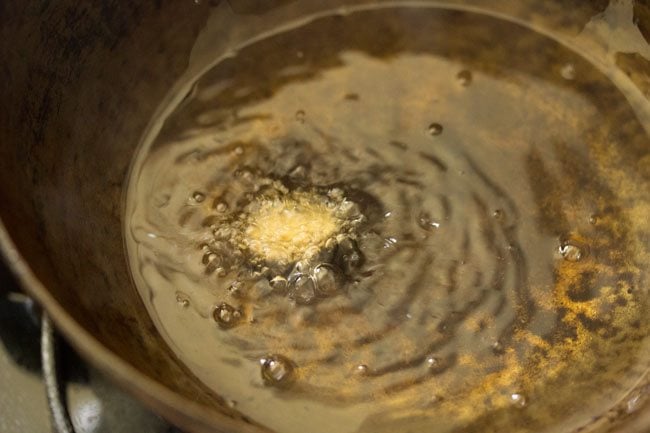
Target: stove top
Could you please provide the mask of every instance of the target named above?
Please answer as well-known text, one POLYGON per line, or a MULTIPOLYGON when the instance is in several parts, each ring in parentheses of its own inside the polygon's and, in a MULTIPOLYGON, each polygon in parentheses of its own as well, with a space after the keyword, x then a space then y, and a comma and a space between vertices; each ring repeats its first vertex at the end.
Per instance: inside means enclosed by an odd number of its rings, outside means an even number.
POLYGON ((81 359, 49 326, 49 321, 43 318, 37 305, 20 290, 4 264, 0 263, 0 391, 0 433, 124 433, 180 433, 180 431, 144 407, 138 402, 111 383, 105 376, 81 359))

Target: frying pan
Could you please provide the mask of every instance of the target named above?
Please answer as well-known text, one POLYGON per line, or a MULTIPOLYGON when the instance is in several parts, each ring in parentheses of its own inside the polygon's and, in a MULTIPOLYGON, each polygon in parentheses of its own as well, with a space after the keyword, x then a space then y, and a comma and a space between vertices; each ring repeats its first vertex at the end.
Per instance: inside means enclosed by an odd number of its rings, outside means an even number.
MULTIPOLYGON (((213 58, 239 42, 305 14, 368 1, 257 1, 159 0, 78 2, 70 1, 3 0, 0 4, 0 53, 2 76, 0 91, 0 246, 9 264, 27 292, 40 303, 66 338, 91 362, 161 415, 188 432, 260 432, 269 431, 246 418, 201 384, 177 359, 156 331, 129 276, 122 239, 123 188, 133 154, 150 119, 178 81, 206 66, 206 52, 213 58)), ((515 17, 570 40, 585 36, 582 31, 590 20, 612 5, 606 0, 504 1, 498 0, 450 1, 494 14, 515 17)), ((641 2, 612 0, 633 15, 635 26, 630 26, 626 59, 617 65, 643 93, 650 90, 650 65, 643 55, 650 32, 650 9, 641 2)), ((649 431, 650 407, 642 398, 644 406, 632 414, 623 413, 599 427, 600 431, 649 431)), ((594 37, 593 44, 604 44, 594 37)))

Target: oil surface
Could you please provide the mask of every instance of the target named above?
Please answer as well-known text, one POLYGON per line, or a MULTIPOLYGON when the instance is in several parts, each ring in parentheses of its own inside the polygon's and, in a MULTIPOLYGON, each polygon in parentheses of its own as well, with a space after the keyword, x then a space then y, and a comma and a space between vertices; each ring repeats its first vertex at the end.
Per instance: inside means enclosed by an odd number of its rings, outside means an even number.
POLYGON ((517 24, 477 14, 442 9, 405 7, 326 15, 244 46, 203 75, 147 142, 132 173, 127 200, 126 238, 133 278, 158 328, 177 355, 200 380, 254 421, 282 433, 453 431, 572 431, 588 424, 625 398, 648 368, 647 268, 650 201, 647 173, 631 169, 648 154, 648 137, 623 95, 601 72, 562 45, 517 24))

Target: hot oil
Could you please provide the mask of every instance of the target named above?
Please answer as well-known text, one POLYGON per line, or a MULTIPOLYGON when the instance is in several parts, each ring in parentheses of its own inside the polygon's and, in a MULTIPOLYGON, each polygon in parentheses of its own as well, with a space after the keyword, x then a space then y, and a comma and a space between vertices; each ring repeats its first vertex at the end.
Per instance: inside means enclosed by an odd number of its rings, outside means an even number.
POLYGON ((554 41, 517 24, 473 13, 429 8, 384 8, 324 16, 249 44, 216 64, 194 83, 192 92, 167 116, 160 131, 148 138, 130 178, 125 234, 134 280, 161 334, 194 375, 249 418, 278 432, 513 431, 570 431, 589 424, 631 397, 630 390, 644 377, 648 360, 647 282, 649 213, 648 162, 647 134, 616 85, 583 58, 554 41))

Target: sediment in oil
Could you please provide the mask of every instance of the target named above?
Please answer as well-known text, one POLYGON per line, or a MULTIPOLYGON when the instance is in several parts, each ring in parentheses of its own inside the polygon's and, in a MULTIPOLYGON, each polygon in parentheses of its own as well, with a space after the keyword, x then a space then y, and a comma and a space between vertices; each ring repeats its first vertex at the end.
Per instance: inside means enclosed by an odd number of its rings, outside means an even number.
POLYGON ((624 398, 644 373, 648 360, 647 270, 650 199, 647 174, 637 167, 648 158, 647 135, 616 85, 583 58, 551 40, 519 25, 476 14, 429 8, 389 8, 322 17, 244 47, 203 75, 142 152, 148 152, 131 176, 126 236, 134 279, 161 333, 187 366, 201 380, 255 421, 281 432, 507 431, 570 430, 586 425, 624 398))

